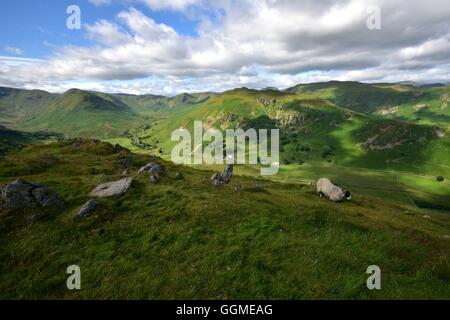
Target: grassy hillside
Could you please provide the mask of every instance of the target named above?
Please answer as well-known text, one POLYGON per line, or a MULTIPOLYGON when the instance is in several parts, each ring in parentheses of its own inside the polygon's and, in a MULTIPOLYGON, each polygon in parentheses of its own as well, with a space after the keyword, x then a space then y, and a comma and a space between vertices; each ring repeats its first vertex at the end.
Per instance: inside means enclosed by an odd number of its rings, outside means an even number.
POLYGON ((26 126, 34 129, 49 130, 63 133, 69 136, 106 138, 119 135, 129 128, 137 125, 142 119, 125 104, 116 99, 100 94, 74 89, 68 91, 43 110, 37 115, 26 122, 26 126))
POLYGON ((287 92, 302 94, 309 93, 327 100, 341 107, 348 108, 355 111, 367 114, 371 114, 386 118, 411 121, 416 123, 432 125, 440 125, 447 126, 450 120, 450 109, 447 107, 450 102, 450 86, 446 86, 441 84, 418 86, 403 84, 368 84, 356 82, 346 82, 333 81, 324 83, 303 84, 287 89, 287 92))
POLYGON ((378 113, 384 117, 417 123, 436 126, 447 129, 450 122, 450 86, 443 87, 434 87, 423 90, 419 89, 417 97, 412 102, 396 105, 392 105, 382 109, 378 113))
POLYGON ((20 129, 20 122, 24 119, 26 119, 38 114, 55 99, 59 96, 58 95, 39 90, 25 90, 1 87, 0 88, 0 125, 12 127, 20 129))
MULTIPOLYGON (((450 185, 447 177, 450 177, 450 139, 448 131, 441 131, 436 126, 363 115, 344 108, 340 108, 328 101, 309 94, 295 94, 273 90, 259 91, 242 88, 230 91, 210 99, 206 102, 177 113, 145 129, 131 130, 128 137, 111 139, 107 141, 120 144, 136 152, 155 154, 169 160, 171 151, 175 143, 170 141, 171 131, 180 128, 188 128, 192 133, 194 120, 202 120, 205 127, 225 128, 280 128, 281 149, 281 169, 279 174, 271 179, 295 182, 307 184, 324 176, 346 183, 351 187, 357 189, 363 194, 406 206, 437 209, 450 212, 450 185), (436 181, 437 175, 447 178, 443 183, 436 181)), ((244 174, 257 176, 260 172, 258 166, 248 166, 238 170, 244 174)))
POLYGON ((362 195, 355 188, 353 201, 339 204, 320 199, 313 189, 302 185, 265 181, 247 177, 234 177, 231 183, 243 185, 243 192, 235 192, 231 184, 223 189, 214 189, 209 179, 211 172, 176 166, 149 156, 133 154, 121 148, 86 140, 64 142, 43 146, 29 146, 0 160, 0 185, 18 178, 44 183, 62 195, 67 200, 63 208, 0 213, 0 298, 49 299, 127 298, 230 299, 323 299, 327 298, 352 299, 447 299, 450 295, 449 281, 450 223, 446 214, 430 213, 431 218, 423 219, 424 211, 407 209, 362 195), (123 198, 103 200, 95 215, 81 220, 74 217, 77 208, 89 199, 88 194, 97 184, 121 178, 120 159, 132 158, 131 174, 136 180, 123 198), (170 175, 157 185, 150 184, 148 176, 136 176, 138 168, 150 161, 164 163, 170 175), (80 265, 82 272, 82 290, 75 292, 65 289, 66 267, 73 264, 80 265), (377 264, 382 269, 382 290, 368 291, 365 285, 367 266, 377 264), (33 224, 26 226, 27 217, 38 214, 41 218, 33 224), (185 180, 174 180, 175 172, 182 172, 185 180), (54 161, 48 163, 49 154, 54 161))
MULTIPOLYGON (((363 167, 377 169, 393 169, 433 175, 449 175, 450 173, 446 167, 450 164, 450 140, 448 130, 432 125, 370 117, 336 106, 330 102, 309 94, 301 95, 276 91, 261 91, 245 89, 237 89, 222 94, 194 107, 179 112, 147 130, 134 131, 135 138, 152 147, 152 151, 162 150, 161 156, 169 157, 175 142, 170 141, 171 133, 178 128, 188 128, 192 133, 194 121, 201 120, 206 128, 212 127, 221 129, 232 128, 279 128, 281 136, 281 157, 285 165, 296 164, 302 165, 308 163, 363 167), (425 163, 435 164, 434 169, 425 163)), ((122 143, 128 147, 126 141, 113 141, 122 143)))
POLYGON ((413 87, 397 84, 368 84, 356 82, 347 82, 331 81, 321 83, 303 84, 287 89, 288 92, 299 93, 310 93, 332 102, 341 107, 345 107, 358 112, 369 114, 375 112, 380 108, 389 105, 396 105, 406 103, 414 100, 419 93, 413 87))

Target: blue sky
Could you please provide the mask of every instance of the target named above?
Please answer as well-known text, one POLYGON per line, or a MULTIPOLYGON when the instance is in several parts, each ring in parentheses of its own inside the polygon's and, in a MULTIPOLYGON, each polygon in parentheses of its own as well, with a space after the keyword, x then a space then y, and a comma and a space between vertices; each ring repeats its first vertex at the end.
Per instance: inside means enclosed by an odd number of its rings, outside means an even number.
MULTIPOLYGON (((82 30, 69 30, 65 27, 68 16, 65 11, 69 5, 75 4, 80 7, 82 15, 82 24, 92 24, 101 19, 114 20, 118 12, 127 8, 126 2, 114 2, 110 5, 97 6, 87 0, 41 0, 37 1, 31 0, 16 0, 12 1, 2 0, 0 4, 0 30, 4 30, 0 34, 0 42, 3 46, 2 55, 11 55, 4 47, 18 48, 23 51, 22 55, 31 58, 44 58, 50 55, 54 50, 53 46, 73 45, 88 46, 91 42, 82 30)), ((156 11, 140 3, 132 3, 137 8, 159 23, 168 24, 181 34, 195 36, 198 21, 186 17, 182 13, 168 10, 156 11)))
POLYGON ((1 0, 0 8, 0 86, 35 88, 59 92, 75 87, 111 92, 171 94, 197 91, 221 91, 242 86, 254 88, 272 87, 285 88, 299 83, 334 80, 349 80, 371 82, 417 81, 422 82, 450 82, 450 8, 446 0, 343 0, 339 1, 283 0, 74 0, 1 0), (81 10, 82 30, 66 29, 67 11, 68 5, 78 5, 81 10), (380 22, 378 28, 369 27, 372 21, 380 22))

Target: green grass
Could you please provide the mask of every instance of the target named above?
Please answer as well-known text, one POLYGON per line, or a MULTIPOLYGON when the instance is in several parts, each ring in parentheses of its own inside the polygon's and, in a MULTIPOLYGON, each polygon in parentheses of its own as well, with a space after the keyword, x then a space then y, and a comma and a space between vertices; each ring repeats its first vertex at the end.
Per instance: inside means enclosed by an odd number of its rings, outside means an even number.
POLYGON ((289 92, 302 93, 311 93, 324 99, 328 100, 341 107, 348 108, 355 111, 363 113, 370 114, 375 112, 382 107, 389 105, 396 105, 413 101, 419 95, 419 91, 412 87, 395 84, 368 84, 356 82, 347 82, 331 81, 322 83, 302 84, 288 89, 289 92))
POLYGON ((27 147, 0 160, 0 183, 6 183, 18 178, 44 183, 66 198, 65 207, 47 210, 27 210, 23 212, 2 212, 0 216, 0 299, 9 299, 247 299, 449 299, 450 242, 442 237, 450 233, 448 215, 430 212, 431 219, 423 219, 423 211, 406 208, 359 194, 350 202, 336 204, 320 198, 312 188, 296 184, 259 180, 249 177, 234 177, 232 183, 240 183, 245 191, 236 193, 231 185, 219 190, 212 187, 209 178, 212 173, 165 163, 170 175, 157 185, 150 184, 148 176, 136 176, 137 168, 150 161, 163 162, 148 155, 132 154, 128 151, 108 144, 85 141, 81 146, 70 142, 27 147), (132 187, 123 198, 103 200, 95 216, 80 220, 73 217, 76 209, 89 199, 88 192, 99 183, 119 179, 122 169, 117 161, 125 157, 133 157, 131 175, 136 177, 132 187), (370 291, 365 287, 366 269, 371 264, 380 265, 382 272, 382 291, 370 291), (80 265, 82 272, 82 290, 74 292, 66 289, 66 267, 73 264, 80 265), (42 218, 30 227, 24 227, 24 222, 31 214, 42 214, 42 218), (173 177, 179 170, 186 178, 178 182, 173 177), (46 159, 49 154, 59 160, 50 165, 46 159))
POLYGON ((36 128, 42 130, 49 130, 62 133, 69 137, 84 137, 107 138, 116 137, 121 135, 126 130, 141 123, 143 119, 126 105, 108 96, 96 93, 73 89, 68 91, 57 99, 39 114, 25 122, 25 127, 30 128, 36 128))

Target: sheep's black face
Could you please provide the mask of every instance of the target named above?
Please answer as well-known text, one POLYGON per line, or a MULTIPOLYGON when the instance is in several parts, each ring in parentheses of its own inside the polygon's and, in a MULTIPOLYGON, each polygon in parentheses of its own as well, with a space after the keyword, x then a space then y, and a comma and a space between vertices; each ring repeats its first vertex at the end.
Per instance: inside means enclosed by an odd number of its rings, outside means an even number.
POLYGON ((351 200, 352 196, 351 198, 351 194, 350 191, 346 191, 345 193, 345 197, 347 200, 351 200))

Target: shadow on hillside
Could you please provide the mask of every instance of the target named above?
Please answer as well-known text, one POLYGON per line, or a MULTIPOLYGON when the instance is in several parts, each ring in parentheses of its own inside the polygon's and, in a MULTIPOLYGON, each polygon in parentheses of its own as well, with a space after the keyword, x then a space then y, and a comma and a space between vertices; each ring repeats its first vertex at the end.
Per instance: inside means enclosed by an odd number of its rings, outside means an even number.
MULTIPOLYGON (((311 169, 317 178, 321 177, 325 174, 332 174, 332 179, 344 186, 358 193, 358 188, 363 189, 363 194, 372 195, 379 198, 396 199, 400 202, 413 204, 417 207, 440 210, 450 210, 450 205, 448 201, 450 193, 437 195, 423 190, 419 190, 414 186, 409 186, 399 183, 395 172, 411 172, 419 175, 423 174, 422 167, 426 165, 428 175, 444 175, 446 179, 450 179, 441 172, 449 173, 449 169, 444 169, 445 165, 450 166, 450 163, 445 163, 440 166, 433 166, 430 162, 429 145, 439 139, 435 132, 435 128, 402 123, 394 121, 381 121, 375 124, 371 122, 354 129, 348 133, 355 141, 366 141, 380 134, 382 140, 379 145, 374 145, 381 150, 371 150, 366 146, 364 154, 356 155, 348 148, 348 141, 342 141, 334 135, 340 128, 328 131, 323 137, 323 143, 334 147, 335 159, 344 159, 334 171, 325 168, 333 167, 333 163, 324 161, 327 165, 322 169, 318 166, 311 169), (379 177, 372 174, 377 171, 365 172, 361 170, 350 171, 340 170, 339 166, 350 168, 365 168, 377 170, 381 170, 379 177), (387 128, 392 131, 392 137, 389 133, 383 136, 383 131, 387 128), (386 177, 382 176, 381 172, 386 172, 386 177)), ((440 140, 443 152, 450 149, 450 140, 440 140)), ((420 180, 416 180, 419 186, 420 180)), ((439 182, 432 180, 434 184, 439 182)))
POLYGON ((420 118, 424 118, 436 121, 437 123, 441 123, 445 122, 446 123, 450 123, 450 116, 442 114, 437 114, 427 109, 424 109, 414 112, 415 115, 420 118))

